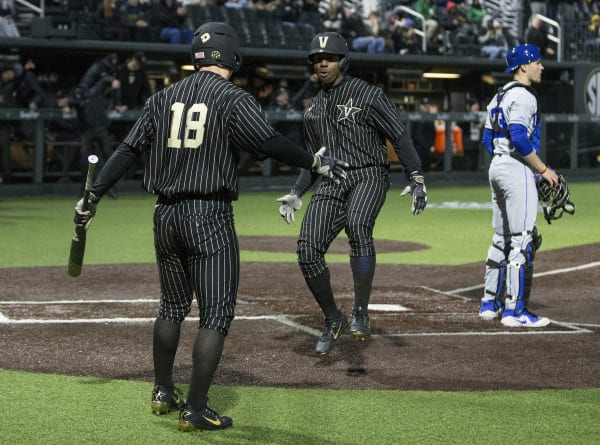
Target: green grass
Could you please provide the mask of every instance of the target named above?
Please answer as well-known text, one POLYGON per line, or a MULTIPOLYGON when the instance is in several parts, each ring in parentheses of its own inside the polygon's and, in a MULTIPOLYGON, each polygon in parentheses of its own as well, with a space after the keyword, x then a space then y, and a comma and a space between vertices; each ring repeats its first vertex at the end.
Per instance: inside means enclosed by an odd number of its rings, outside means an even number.
MULTIPOLYGON (((516 443, 541 444, 596 444, 600 435, 600 389, 570 390, 468 392, 298 390, 277 388, 250 388, 215 386, 210 390, 214 408, 234 418, 235 427, 229 431, 184 434, 175 431, 176 414, 154 418, 149 412, 150 388, 148 382, 112 380, 89 377, 69 377, 0 370, 1 393, 0 442, 19 444, 153 444, 158 443, 243 444, 348 444, 505 444, 516 443)), ((378 263, 419 264, 461 264, 484 260, 492 232, 490 210, 454 210, 430 207, 418 218, 409 214, 410 198, 400 198, 398 189, 392 189, 376 225, 376 238, 421 243, 429 247, 424 251, 379 254, 378 263)), ((66 266, 71 233, 74 198, 33 197, 0 199, 0 267, 66 266)), ((126 195, 117 200, 104 199, 89 233, 85 264, 153 262, 152 227, 153 198, 141 195, 126 195)), ((538 225, 544 239, 543 250, 600 242, 600 231, 595 230, 599 216, 600 183, 575 183, 570 187, 578 211, 548 226, 539 214, 538 225)), ((299 212, 296 223, 288 226, 278 216, 276 199, 281 193, 243 193, 236 205, 236 226, 239 235, 297 236, 303 211, 299 212)), ((490 202, 489 189, 484 186, 471 187, 429 187, 429 202, 490 202)), ((256 251, 242 251, 242 261, 297 261, 294 253, 277 253, 256 251)), ((346 255, 328 255, 329 262, 348 262, 346 255)))
POLYGON ((310 445, 343 444, 347 445, 448 444, 596 444, 600 435, 600 389, 574 390, 466 392, 297 390, 298 389, 215 387, 211 390, 214 408, 233 417, 235 427, 227 431, 183 433, 176 430, 177 413, 158 417, 150 415, 149 405, 150 389, 147 383, 139 382, 0 371, 0 380, 5 390, 2 397, 13 396, 13 400, 2 400, 4 409, 0 421, 2 442, 8 444, 157 444, 162 443, 310 445))
MULTIPOLYGON (((430 208, 416 218, 410 212, 410 197, 400 197, 398 189, 392 189, 376 223, 375 238, 419 243, 426 245, 428 249, 411 252, 385 253, 378 255, 378 263, 401 264, 464 264, 484 260, 492 234, 490 210, 478 210, 430 208)), ((32 198, 8 198, 0 201, 0 239, 2 243, 0 267, 18 267, 60 265, 66 264, 72 228, 72 217, 75 198, 36 197, 32 198)), ((136 263, 154 262, 152 231, 152 217, 154 198, 146 195, 126 195, 116 200, 106 198, 100 203, 97 215, 89 231, 85 264, 136 263)), ((588 229, 595 226, 600 214, 597 198, 600 194, 600 183, 576 183, 571 186, 577 208, 575 216, 568 215, 548 226, 539 213, 538 226, 544 239, 543 250, 600 242, 600 231, 588 229)), ((235 205, 237 235, 263 235, 297 237, 304 208, 299 211, 295 223, 287 226, 278 215, 276 198, 282 193, 271 192, 267 193, 243 193, 235 205)), ((429 188, 429 202, 434 204, 454 201, 486 203, 490 201, 490 192, 486 186, 429 188)), ((258 245, 255 251, 242 251, 242 261, 296 262, 295 252, 283 253, 263 252, 258 245)), ((331 263, 348 261, 347 255, 331 254, 326 257, 331 263)), ((309 199, 307 195, 304 200, 306 206, 309 199)))

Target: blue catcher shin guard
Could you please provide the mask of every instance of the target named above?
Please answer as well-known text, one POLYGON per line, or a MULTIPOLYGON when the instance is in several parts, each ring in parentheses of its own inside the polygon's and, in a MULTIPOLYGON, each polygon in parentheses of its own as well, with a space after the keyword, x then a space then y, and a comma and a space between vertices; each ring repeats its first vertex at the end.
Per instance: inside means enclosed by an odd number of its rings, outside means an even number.
POLYGON ((525 232, 525 235, 513 236, 513 248, 509 254, 509 259, 507 281, 507 286, 508 300, 506 306, 515 311, 515 315, 519 315, 527 306, 531 292, 533 277, 533 260, 535 256, 536 246, 536 242, 532 236, 532 232, 525 232), (524 240, 526 243, 524 248, 519 247, 524 240))

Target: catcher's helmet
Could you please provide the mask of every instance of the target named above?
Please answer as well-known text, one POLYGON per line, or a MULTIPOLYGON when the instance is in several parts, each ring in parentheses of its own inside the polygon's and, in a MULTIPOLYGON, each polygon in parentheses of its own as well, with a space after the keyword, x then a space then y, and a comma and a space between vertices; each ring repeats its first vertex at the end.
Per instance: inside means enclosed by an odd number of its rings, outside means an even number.
POLYGON ((506 57, 507 67, 504 71, 504 73, 509 73, 521 66, 541 59, 542 56, 537 46, 532 44, 520 44, 509 51, 506 57))
POLYGON ((542 206, 544 217, 549 224, 554 220, 561 218, 564 212, 573 215, 575 211, 575 205, 570 199, 570 192, 566 181, 563 176, 559 174, 559 180, 557 185, 553 187, 541 177, 537 178, 536 177, 538 193, 538 198, 542 206))
POLYGON ((231 69, 235 72, 239 70, 241 66, 242 60, 238 36, 235 30, 228 24, 221 22, 209 22, 200 26, 194 33, 191 51, 192 62, 195 67, 213 65, 223 65, 231 69))
POLYGON ((308 63, 312 66, 315 54, 334 54, 340 56, 340 68, 343 73, 345 73, 349 67, 350 60, 349 59, 349 53, 346 40, 342 35, 336 32, 324 32, 318 34, 312 39, 308 56, 308 63))

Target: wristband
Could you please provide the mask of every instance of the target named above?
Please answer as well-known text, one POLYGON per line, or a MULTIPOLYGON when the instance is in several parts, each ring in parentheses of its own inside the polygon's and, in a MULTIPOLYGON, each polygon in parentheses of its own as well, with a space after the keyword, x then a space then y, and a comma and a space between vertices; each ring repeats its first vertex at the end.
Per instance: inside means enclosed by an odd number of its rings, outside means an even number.
POLYGON ((547 167, 544 163, 544 167, 540 170, 537 172, 541 175, 542 175, 547 171, 547 167))

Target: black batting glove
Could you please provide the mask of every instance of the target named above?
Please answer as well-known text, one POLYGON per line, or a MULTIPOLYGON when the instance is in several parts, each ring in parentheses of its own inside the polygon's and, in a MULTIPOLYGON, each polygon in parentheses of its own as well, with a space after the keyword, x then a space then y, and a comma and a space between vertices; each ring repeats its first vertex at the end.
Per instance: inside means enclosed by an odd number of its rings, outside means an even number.
POLYGON ((411 193, 412 197, 412 203, 411 210, 414 215, 418 215, 426 208, 427 200, 427 195, 424 177, 420 171, 415 171, 411 173, 409 183, 402 192, 401 196, 411 193))
POLYGON ((84 199, 83 197, 76 203, 75 210, 74 222, 76 225, 80 225, 84 226, 86 230, 88 229, 94 216, 96 212, 96 208, 100 198, 96 197, 97 196, 90 192, 87 204, 87 208, 83 209, 84 199))
POLYGON ((311 169, 322 176, 331 180, 338 185, 342 179, 346 179, 347 175, 345 169, 349 167, 349 164, 343 161, 324 155, 327 147, 322 147, 314 156, 313 164, 311 169))

